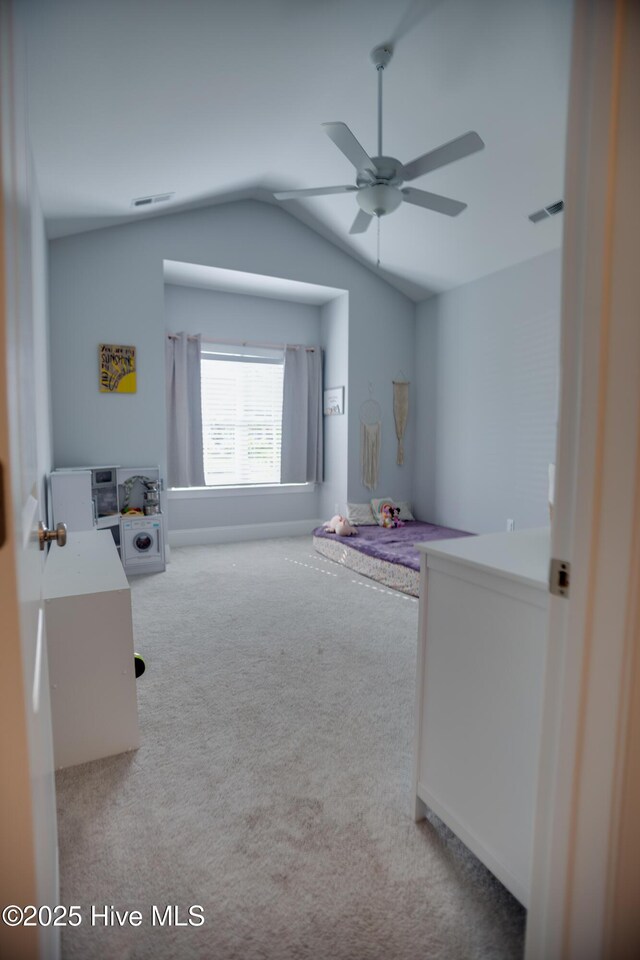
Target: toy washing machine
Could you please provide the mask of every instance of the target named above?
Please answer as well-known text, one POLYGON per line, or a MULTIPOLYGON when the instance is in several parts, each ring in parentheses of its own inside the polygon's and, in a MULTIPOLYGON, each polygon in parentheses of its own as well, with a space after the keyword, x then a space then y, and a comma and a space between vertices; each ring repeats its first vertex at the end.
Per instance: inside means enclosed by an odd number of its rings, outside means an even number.
POLYGON ((150 516, 121 517, 120 523, 121 545, 121 558, 126 574, 137 574, 161 572, 165 570, 165 556, 162 515, 158 514, 150 516))

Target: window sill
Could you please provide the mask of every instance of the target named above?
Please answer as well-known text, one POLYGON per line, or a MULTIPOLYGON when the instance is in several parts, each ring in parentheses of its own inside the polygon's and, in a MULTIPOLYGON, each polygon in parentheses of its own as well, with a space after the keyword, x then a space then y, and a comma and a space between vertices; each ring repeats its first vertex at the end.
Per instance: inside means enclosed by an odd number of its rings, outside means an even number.
POLYGON ((316 487, 316 483, 306 483, 304 484, 287 484, 231 486, 178 488, 169 488, 168 493, 169 500, 183 500, 205 498, 211 498, 235 496, 260 496, 276 494, 286 494, 313 493, 316 487))

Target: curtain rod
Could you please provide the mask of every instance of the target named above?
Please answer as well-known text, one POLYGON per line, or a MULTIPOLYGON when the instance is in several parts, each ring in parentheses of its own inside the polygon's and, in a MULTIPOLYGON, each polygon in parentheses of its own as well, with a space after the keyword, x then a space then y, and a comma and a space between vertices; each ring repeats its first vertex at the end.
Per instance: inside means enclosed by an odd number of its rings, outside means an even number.
MULTIPOLYGON (((309 352, 315 352, 315 347, 298 344, 279 344, 246 340, 239 341, 221 338, 217 338, 214 340, 204 340, 201 342, 213 345, 220 344, 245 347, 248 346, 267 349, 283 349, 287 346, 297 349, 303 348, 309 352)), ((178 335, 167 334, 168 339, 176 340, 178 335)), ((194 336, 188 336, 187 339, 192 341, 198 338, 194 336)))

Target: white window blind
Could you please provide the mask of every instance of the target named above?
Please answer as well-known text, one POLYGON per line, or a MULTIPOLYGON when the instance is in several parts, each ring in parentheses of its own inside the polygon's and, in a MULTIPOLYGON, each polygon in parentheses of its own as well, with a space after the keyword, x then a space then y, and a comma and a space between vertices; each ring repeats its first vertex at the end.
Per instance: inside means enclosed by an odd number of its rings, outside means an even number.
POLYGON ((209 486, 280 483, 283 382, 283 367, 282 354, 260 349, 260 356, 233 353, 228 349, 203 346, 201 372, 202 417, 205 483, 209 486))

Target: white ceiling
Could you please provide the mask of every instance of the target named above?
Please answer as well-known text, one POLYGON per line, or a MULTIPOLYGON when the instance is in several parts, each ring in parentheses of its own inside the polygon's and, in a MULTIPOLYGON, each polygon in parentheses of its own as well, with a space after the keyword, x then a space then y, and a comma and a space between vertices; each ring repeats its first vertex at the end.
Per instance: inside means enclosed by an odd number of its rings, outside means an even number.
MULTIPOLYGON (((461 284, 560 246, 562 215, 532 226, 526 215, 563 196, 564 141, 570 49, 571 0, 167 0, 24 0, 28 15, 32 141, 43 207, 52 238, 151 214, 131 208, 131 198, 173 191, 174 198, 151 215, 248 196, 269 200, 271 190, 353 182, 353 168, 321 129, 322 121, 344 120, 371 155, 376 152, 376 73, 368 53, 383 41, 394 40, 395 55, 384 76, 384 152, 407 161, 471 129, 479 131, 487 149, 415 181, 412 185, 466 201, 469 208, 453 219, 405 204, 381 222, 381 258, 384 276, 415 299, 461 284)), ((283 207, 375 269, 376 225, 361 237, 347 235, 357 209, 354 195, 340 195, 282 203, 283 207)))

